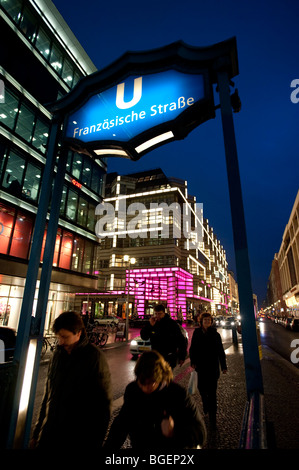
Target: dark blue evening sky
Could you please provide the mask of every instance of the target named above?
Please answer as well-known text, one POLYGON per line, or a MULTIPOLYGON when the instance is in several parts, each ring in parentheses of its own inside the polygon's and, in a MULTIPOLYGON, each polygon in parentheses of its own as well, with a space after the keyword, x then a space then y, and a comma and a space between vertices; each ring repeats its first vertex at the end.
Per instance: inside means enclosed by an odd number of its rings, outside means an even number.
MULTIPOLYGON (((268 278, 274 253, 279 251, 284 229, 288 221, 298 189, 298 149, 299 105, 291 102, 291 81, 299 77, 298 43, 299 5, 296 0, 208 0, 152 0, 147 3, 134 0, 123 1, 77 0, 53 0, 56 6, 98 69, 105 67, 128 51, 139 51, 158 48, 179 40, 194 46, 208 46, 235 36, 237 40, 239 67, 239 75, 233 79, 242 101, 241 113, 234 114, 234 119, 244 203, 253 290, 258 296, 259 307, 265 296, 268 278)), ((228 188, 220 111, 218 109, 215 119, 207 122, 196 129, 184 140, 167 144, 145 155, 137 163, 114 157, 108 160, 108 171, 117 171, 122 174, 161 167, 167 176, 173 176, 188 180, 189 193, 203 203, 204 213, 224 247, 226 251, 230 269, 235 270, 234 256, 228 188)), ((217 92, 214 100, 218 102, 217 92)))

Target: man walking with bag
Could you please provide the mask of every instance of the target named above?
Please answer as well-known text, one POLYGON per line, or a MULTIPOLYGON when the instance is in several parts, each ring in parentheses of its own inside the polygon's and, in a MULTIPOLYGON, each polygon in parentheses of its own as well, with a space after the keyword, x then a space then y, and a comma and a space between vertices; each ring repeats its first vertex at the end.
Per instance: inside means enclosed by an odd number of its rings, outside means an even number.
POLYGON ((141 329, 140 335, 143 340, 147 340, 150 339, 152 349, 158 351, 170 365, 172 369, 177 365, 177 361, 182 366, 187 354, 187 342, 179 326, 165 311, 165 306, 161 304, 154 307, 155 315, 150 318, 149 324, 141 329))
POLYGON ((212 427, 216 428, 217 398, 217 384, 220 374, 220 366, 223 373, 227 372, 226 358, 220 334, 212 327, 213 319, 210 313, 202 313, 199 319, 200 327, 195 329, 192 338, 189 352, 191 365, 196 371, 198 375, 198 389, 202 399, 204 414, 208 413, 210 422, 212 427))

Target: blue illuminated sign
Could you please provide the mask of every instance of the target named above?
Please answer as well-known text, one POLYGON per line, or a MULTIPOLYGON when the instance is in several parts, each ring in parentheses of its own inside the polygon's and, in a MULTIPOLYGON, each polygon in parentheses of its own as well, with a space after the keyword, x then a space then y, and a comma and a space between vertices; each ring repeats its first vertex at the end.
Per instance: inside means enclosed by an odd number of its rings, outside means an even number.
POLYGON ((71 139, 75 139, 85 143, 90 143, 96 141, 113 141, 126 142, 151 128, 173 120, 193 105, 205 98, 205 89, 204 76, 200 74, 192 74, 184 73, 174 70, 170 70, 141 76, 137 75, 131 76, 117 85, 93 96, 77 110, 69 115, 65 137, 71 139))

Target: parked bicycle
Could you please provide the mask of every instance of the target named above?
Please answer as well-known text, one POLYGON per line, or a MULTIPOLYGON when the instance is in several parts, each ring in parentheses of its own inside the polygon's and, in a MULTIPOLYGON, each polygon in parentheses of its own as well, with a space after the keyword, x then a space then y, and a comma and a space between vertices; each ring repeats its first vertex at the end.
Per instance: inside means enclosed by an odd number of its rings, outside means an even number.
POLYGON ((100 347, 104 347, 106 345, 108 338, 108 332, 107 328, 103 328, 99 326, 92 324, 88 323, 86 327, 87 336, 88 336, 90 342, 95 345, 100 347))
POLYGON ((56 336, 44 336, 43 339, 41 355, 41 358, 43 358, 48 350, 49 350, 52 352, 53 352, 57 345, 57 340, 56 336))

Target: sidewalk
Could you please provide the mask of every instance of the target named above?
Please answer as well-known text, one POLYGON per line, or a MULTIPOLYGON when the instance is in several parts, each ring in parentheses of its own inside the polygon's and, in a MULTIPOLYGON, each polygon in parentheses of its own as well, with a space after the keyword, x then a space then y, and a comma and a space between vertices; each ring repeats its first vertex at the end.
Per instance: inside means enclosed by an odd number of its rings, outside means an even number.
MULTIPOLYGON (((262 358, 261 362, 264 390, 264 400, 266 420, 267 449, 283 449, 287 450, 299 448, 299 401, 298 397, 299 383, 299 370, 268 347, 262 345, 262 358)), ((225 350, 227 359, 228 373, 220 375, 217 394, 218 400, 217 429, 211 431, 207 417, 206 424, 208 436, 204 449, 231 450, 240 449, 240 439, 244 413, 247 400, 246 384, 242 340, 238 334, 238 346, 232 345, 225 350)), ((174 370, 175 380, 187 388, 189 378, 191 370, 189 358, 188 358, 182 368, 178 367, 174 370)), ((202 404, 198 391, 194 398, 202 413, 202 404)), ((123 401, 119 400, 114 410, 112 420, 117 413, 123 401)), ((124 448, 129 447, 129 442, 126 442, 124 448)))

